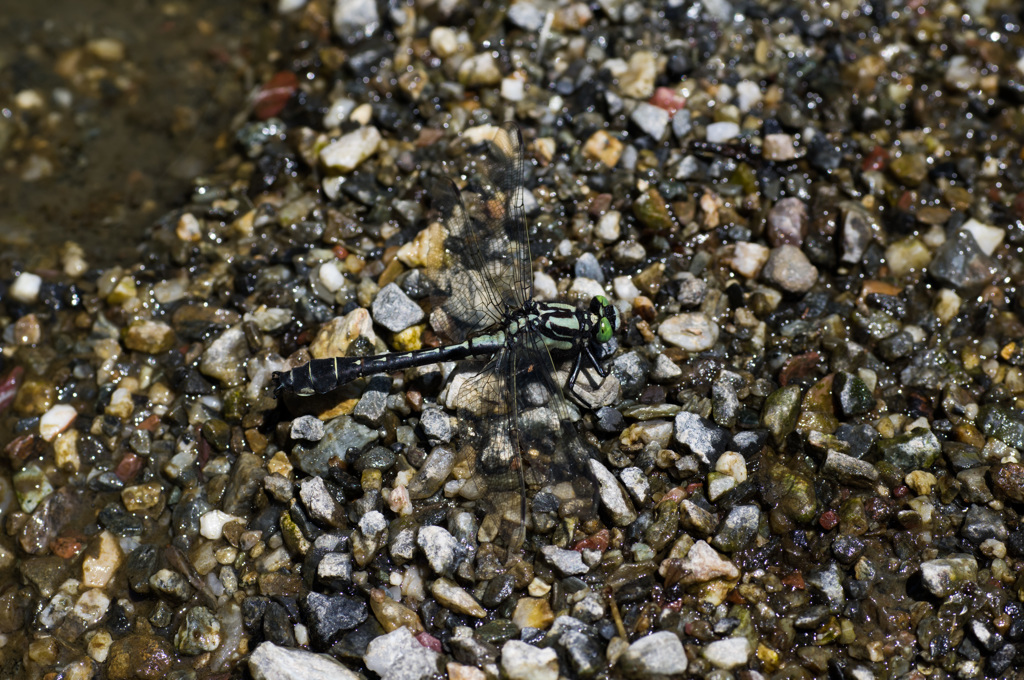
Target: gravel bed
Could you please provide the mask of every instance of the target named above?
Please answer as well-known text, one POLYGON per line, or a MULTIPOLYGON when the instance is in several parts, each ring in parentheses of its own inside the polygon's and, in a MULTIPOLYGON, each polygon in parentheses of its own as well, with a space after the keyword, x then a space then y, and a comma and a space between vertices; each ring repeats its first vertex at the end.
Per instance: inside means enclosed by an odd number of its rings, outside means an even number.
POLYGON ((716 679, 1017 677, 1024 662, 1024 184, 1020 130, 1024 128, 1024 48, 1019 13, 1010 3, 920 4, 541 2, 462 4, 280 1, 273 16, 294 40, 256 69, 250 108, 231 132, 234 155, 195 183, 191 198, 156 222, 136 261, 99 271, 77 244, 66 244, 58 268, 11 272, 0 280, 0 677, 75 680, 381 678, 385 680, 709 677, 716 679), (454 366, 434 365, 358 381, 323 397, 275 399, 271 375, 317 358, 437 346, 420 270, 431 255, 431 177, 466 182, 476 147, 506 121, 518 122, 526 141, 526 206, 538 299, 612 299, 624 320, 593 409, 580 408, 576 428, 594 450, 589 472, 599 488, 600 518, 574 525, 551 493, 530 500, 525 548, 509 553, 492 540, 490 518, 466 487, 447 384, 454 366))

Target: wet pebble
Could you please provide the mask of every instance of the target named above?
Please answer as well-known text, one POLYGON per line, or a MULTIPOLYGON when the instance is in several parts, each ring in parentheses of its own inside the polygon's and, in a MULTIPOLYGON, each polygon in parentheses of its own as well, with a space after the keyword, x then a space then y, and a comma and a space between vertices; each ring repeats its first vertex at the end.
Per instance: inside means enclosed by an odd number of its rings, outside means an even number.
POLYGON ((734 637, 709 643, 701 651, 702 656, 715 667, 728 670, 747 664, 751 650, 749 641, 744 637, 734 637))
POLYGON ((285 648, 268 641, 264 641, 258 645, 248 659, 248 668, 255 680, 309 680, 313 678, 329 678, 333 680, 358 680, 361 676, 347 668, 334 658, 300 649, 285 648))
POLYGON ((424 314, 421 308, 395 283, 390 283, 381 289, 375 298, 371 309, 374 321, 396 334, 424 320, 424 314))
POLYGON ((299 439, 314 442, 320 441, 323 437, 325 432, 325 427, 323 421, 316 417, 311 415, 305 415, 294 419, 291 423, 290 427, 289 434, 292 439, 299 439))
POLYGON ((546 560, 561 573, 566 576, 585 574, 589 571, 589 567, 583 562, 581 553, 576 550, 567 550, 559 548, 556 546, 544 546, 541 552, 546 560))
POLYGON ((440 654, 420 644, 409 630, 403 626, 387 634, 373 639, 367 647, 363 660, 367 668, 379 675, 382 680, 421 680, 432 677, 440 671, 440 654))
POLYGON ((367 620, 369 613, 365 599, 351 597, 344 595, 326 595, 316 592, 309 592, 303 601, 303 611, 310 630, 313 643, 317 649, 327 649, 343 631, 351 630, 367 620))
POLYGON ((667 318, 659 325, 658 334, 662 339, 671 344, 691 352, 699 352, 709 349, 714 346, 718 339, 719 329, 717 323, 700 313, 684 313, 667 318))
POLYGON ((810 290, 818 280, 819 276, 818 270, 810 261, 800 248, 793 245, 782 245, 772 249, 766 262, 761 271, 761 276, 768 281, 776 285, 787 293, 804 293, 810 290))
POLYGON ((183 654, 193 656, 206 652, 213 652, 221 643, 221 627, 220 622, 211 610, 203 606, 191 607, 187 612, 174 638, 175 647, 183 654))
POLYGON ((511 680, 557 680, 559 673, 559 668, 557 654, 554 649, 546 648, 542 649, 517 640, 510 640, 501 647, 501 667, 507 677, 511 680))
POLYGON ((626 676, 638 680, 655 676, 667 676, 685 673, 688 663, 684 648, 677 635, 669 631, 660 631, 640 638, 632 643, 619 659, 618 664, 626 676))
POLYGON ((458 555, 458 542, 452 534, 442 527, 434 526, 423 526, 417 534, 417 544, 423 550, 428 562, 435 573, 440 574, 449 574, 454 569, 458 555))

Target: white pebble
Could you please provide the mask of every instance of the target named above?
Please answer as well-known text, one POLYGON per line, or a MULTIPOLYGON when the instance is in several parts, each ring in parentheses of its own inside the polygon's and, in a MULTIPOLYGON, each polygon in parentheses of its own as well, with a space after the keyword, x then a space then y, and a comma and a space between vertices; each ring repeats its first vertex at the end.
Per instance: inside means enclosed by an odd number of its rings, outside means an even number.
POLYGON ((610 210, 599 218, 595 230, 595 235, 600 239, 607 242, 613 242, 619 239, 621 232, 621 212, 614 210, 610 210))
POLYGON ((344 277, 338 269, 334 262, 326 262, 318 268, 319 279, 322 285, 331 293, 335 293, 344 283, 344 277))
POLYGON ((514 77, 507 77, 502 79, 501 84, 501 97, 507 101, 516 102, 522 101, 525 95, 525 88, 524 83, 521 79, 514 77))
POLYGON ((737 452, 731 451, 727 451, 721 455, 716 463, 716 470, 733 478, 737 484, 742 483, 747 480, 747 470, 743 456, 737 452))
POLYGON ((762 93, 758 83, 748 80, 743 80, 736 85, 737 104, 741 111, 745 113, 749 111, 762 100, 762 93))
POLYGON ((632 277, 624 275, 613 278, 613 289, 617 298, 626 302, 631 303, 642 293, 633 282, 632 277))
POLYGON ((75 408, 66 404, 58 404, 49 409, 40 419, 40 436, 47 442, 53 441, 57 436, 71 425, 77 416, 77 412, 75 408))
POLYGON ((543 272, 537 271, 534 275, 534 298, 540 301, 552 301, 556 299, 558 294, 556 282, 551 276, 543 272))
POLYGON ((727 121, 723 121, 709 124, 706 129, 706 141, 710 143, 723 143, 738 137, 740 130, 738 123, 727 121))
POLYGON ((431 49, 436 55, 443 59, 451 56, 457 52, 459 48, 458 36, 454 30, 448 27, 440 26, 434 28, 431 32, 429 40, 431 49))
POLYGON ((731 268, 738 273, 747 278, 752 279, 757 277, 770 255, 770 250, 762 245, 745 241, 735 243, 732 256, 728 261, 731 268))
POLYGON ((350 172, 375 153, 382 139, 380 133, 376 127, 366 126, 345 135, 336 141, 330 143, 321 150, 320 157, 326 167, 341 172, 350 172))
POLYGON ((13 282, 8 292, 11 298, 22 303, 27 304, 33 303, 37 300, 42 281, 41 277, 35 274, 28 272, 23 272, 13 282))
POLYGON ((570 287, 569 292, 578 294, 583 298, 591 298, 606 294, 604 288, 601 284, 594 280, 586 277, 576 277, 570 287))
POLYGON ((683 313, 668 318, 659 327, 658 334, 662 339, 669 343, 691 352, 699 352, 712 348, 719 337, 719 327, 715 322, 698 313, 683 313))
POLYGON ((972 234, 981 250, 987 255, 992 255, 995 250, 1001 245, 1005 237, 1005 231, 1001 228, 992 226, 981 222, 971 217, 963 224, 962 229, 972 234))
POLYGON ((200 517, 200 534, 205 538, 212 540, 219 540, 223 535, 224 526, 233 521, 242 521, 238 517, 217 509, 214 509, 207 512, 200 517))

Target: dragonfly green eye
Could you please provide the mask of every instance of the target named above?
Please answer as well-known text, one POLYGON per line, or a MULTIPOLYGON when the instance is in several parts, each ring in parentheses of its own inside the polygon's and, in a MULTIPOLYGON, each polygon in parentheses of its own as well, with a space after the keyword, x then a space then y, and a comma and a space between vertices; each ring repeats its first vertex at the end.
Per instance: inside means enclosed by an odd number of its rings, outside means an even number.
POLYGON ((602 318, 599 323, 596 335, 598 342, 603 343, 607 342, 612 338, 613 330, 611 323, 607 318, 602 318))

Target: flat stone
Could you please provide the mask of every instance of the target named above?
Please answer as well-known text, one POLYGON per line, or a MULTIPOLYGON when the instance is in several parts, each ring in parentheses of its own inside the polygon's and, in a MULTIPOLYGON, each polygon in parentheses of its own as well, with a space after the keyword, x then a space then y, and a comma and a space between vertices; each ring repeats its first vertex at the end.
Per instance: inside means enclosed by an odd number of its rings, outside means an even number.
POLYGON ((281 647, 265 640, 253 651, 248 660, 249 670, 255 680, 364 680, 363 676, 352 671, 330 656, 299 649, 281 647))
POLYGON ((688 662, 682 643, 677 635, 669 631, 659 631, 638 639, 632 643, 619 659, 617 663, 628 678, 641 680, 654 676, 670 676, 685 673, 688 662))
POLYGON ((403 626, 387 634, 373 639, 367 647, 363 660, 367 668, 380 676, 381 680, 425 680, 439 674, 441 655, 419 643, 407 627, 403 626))

